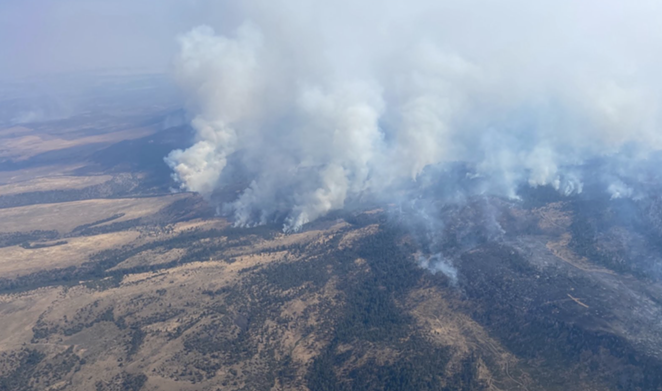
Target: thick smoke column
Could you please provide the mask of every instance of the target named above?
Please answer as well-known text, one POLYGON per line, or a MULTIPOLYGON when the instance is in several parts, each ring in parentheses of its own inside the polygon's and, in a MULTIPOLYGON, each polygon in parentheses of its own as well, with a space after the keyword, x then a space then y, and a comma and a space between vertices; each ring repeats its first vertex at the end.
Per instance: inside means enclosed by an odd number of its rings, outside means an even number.
POLYGON ((181 51, 175 62, 175 76, 189 99, 187 108, 197 135, 193 147, 174 151, 166 158, 182 188, 209 196, 223 185, 223 173, 231 159, 254 179, 235 201, 223 207, 239 225, 254 225, 282 218, 285 231, 298 230, 302 225, 357 199, 391 201, 430 178, 429 173, 462 162, 466 177, 480 179, 476 193, 516 198, 519 185, 551 185, 564 195, 583 191, 586 163, 626 152, 629 163, 604 176, 604 189, 617 198, 636 194, 626 183, 633 173, 626 169, 662 148, 660 57, 655 48, 662 47, 662 28, 656 19, 662 7, 656 3, 545 1, 409 1, 351 2, 344 0, 326 4, 305 0, 251 1, 234 6, 233 13, 246 19, 237 29, 215 33, 210 27, 199 27, 180 37, 181 51))
POLYGON ((207 27, 196 28, 180 40, 182 49, 176 65, 176 75, 191 97, 190 109, 195 115, 192 124, 197 132, 197 141, 192 147, 184 151, 173 151, 166 160, 176 172, 176 178, 187 188, 207 196, 213 191, 230 155, 235 151, 238 140, 236 125, 251 118, 253 101, 257 99, 257 80, 259 76, 257 52, 262 44, 262 38, 259 32, 247 25, 238 31, 236 39, 229 39, 215 36, 213 30, 207 27))

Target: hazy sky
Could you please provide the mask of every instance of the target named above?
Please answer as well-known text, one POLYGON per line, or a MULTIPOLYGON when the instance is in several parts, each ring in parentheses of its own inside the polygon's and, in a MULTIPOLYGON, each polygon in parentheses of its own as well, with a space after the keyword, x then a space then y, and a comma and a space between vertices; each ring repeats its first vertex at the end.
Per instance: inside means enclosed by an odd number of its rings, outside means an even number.
MULTIPOLYGON (((482 193, 516 198, 520 185, 552 185, 565 195, 583 191, 582 163, 618 153, 635 144, 645 153, 662 150, 662 78, 658 72, 662 67, 662 5, 659 1, 581 0, 243 0, 209 8, 210 26, 192 30, 180 38, 181 49, 173 60, 173 74, 187 97, 197 142, 189 149, 173 151, 168 160, 183 188, 208 195, 224 184, 223 171, 237 151, 257 178, 232 206, 238 224, 262 223, 287 208, 285 230, 297 227, 366 194, 385 194, 408 181, 416 181, 428 170, 461 161, 470 164, 473 178, 487 178, 482 193)), ((614 197, 635 193, 626 184, 634 181, 632 171, 604 179, 608 188, 629 190, 612 192, 614 197)))
POLYGON ((223 6, 226 1, 164 0, 0 0, 0 77, 6 79, 37 74, 86 70, 103 68, 136 67, 160 70, 165 70, 177 49, 176 36, 202 23, 218 26, 232 19, 230 10, 223 6))
MULTIPOLYGON (((237 220, 251 225, 287 208, 287 228, 295 228, 370 192, 380 194, 404 181, 417 180, 427 169, 461 161, 471 164, 474 177, 490 178, 488 192, 513 197, 520 184, 551 185, 565 193, 581 192, 583 181, 577 167, 592 159, 620 153, 626 147, 637 145, 646 152, 662 151, 662 2, 655 0, 158 0, 0 0, 0 77, 7 79, 36 74, 125 67, 169 71, 184 92, 196 137, 192 148, 173 151, 167 160, 184 188, 208 195, 223 184, 223 173, 229 158, 239 152, 256 179, 233 206, 237 220)), ((619 189, 636 180, 628 173, 607 180, 609 186, 619 189)))
MULTIPOLYGON (((353 26, 344 32, 356 34, 356 21, 360 22, 361 34, 373 30, 372 36, 377 38, 382 28, 398 28, 397 22, 385 26, 384 21, 392 21, 395 13, 400 23, 421 19, 417 14, 424 10, 429 13, 428 23, 421 23, 419 34, 433 25, 432 32, 452 32, 454 42, 465 45, 468 53, 473 49, 483 52, 503 49, 503 45, 513 44, 530 46, 535 36, 535 44, 554 45, 556 40, 567 44, 568 38, 582 42, 595 42, 599 50, 609 51, 614 45, 622 55, 625 46, 637 51, 643 46, 654 55, 661 49, 651 43, 659 43, 661 8, 658 1, 641 0, 637 1, 596 0, 576 1, 469 0, 421 1, 338 1, 184 0, 0 0, 0 75, 4 79, 33 74, 117 67, 139 67, 166 69, 177 51, 176 36, 204 23, 225 34, 232 31, 247 18, 256 19, 261 23, 280 23, 279 29, 287 30, 290 24, 300 24, 302 18, 316 17, 315 23, 347 23, 353 26)), ((333 33, 343 40, 343 30, 334 25, 333 33)))

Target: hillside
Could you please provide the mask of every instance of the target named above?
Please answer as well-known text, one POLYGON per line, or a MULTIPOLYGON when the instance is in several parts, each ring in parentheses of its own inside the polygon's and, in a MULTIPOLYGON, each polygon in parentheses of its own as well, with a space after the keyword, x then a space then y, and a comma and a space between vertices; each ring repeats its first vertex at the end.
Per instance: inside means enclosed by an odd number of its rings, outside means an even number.
MULTIPOLYGON (((218 214, 211 205, 195 193, 171 193, 172 179, 162 161, 164 154, 190 136, 186 127, 160 129, 157 125, 127 138, 124 127, 106 127, 103 135, 91 140, 73 120, 54 126, 66 143, 39 144, 18 142, 38 129, 0 130, 0 140, 13 139, 0 166, 0 390, 132 390, 445 390, 662 390, 662 287, 659 274, 660 198, 616 201, 590 195, 563 197, 546 188, 531 189, 520 201, 483 196, 440 208, 438 217, 445 225, 433 236, 438 254, 427 253, 415 231, 402 222, 408 218, 395 205, 340 211, 306 225, 300 233, 284 234, 279 224, 240 229, 218 214), (446 268, 433 263, 444 258, 446 268)), ((82 126, 102 126, 88 118, 82 126)), ((232 197, 231 187, 218 197, 232 197)))

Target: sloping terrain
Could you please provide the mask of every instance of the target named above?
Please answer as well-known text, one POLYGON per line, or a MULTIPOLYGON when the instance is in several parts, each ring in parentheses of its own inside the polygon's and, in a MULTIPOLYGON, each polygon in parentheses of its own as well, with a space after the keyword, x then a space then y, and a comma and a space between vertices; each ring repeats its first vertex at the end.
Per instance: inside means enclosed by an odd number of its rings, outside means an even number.
MULTIPOLYGON (((222 220, 207 219, 166 225, 150 233, 150 239, 95 253, 83 264, 67 269, 66 274, 34 274, 15 279, 15 286, 5 285, 0 306, 3 322, 0 344, 4 352, 0 383, 5 389, 190 390, 240 389, 361 390, 399 389, 460 390, 652 390, 660 386, 660 289, 654 281, 643 282, 580 258, 564 239, 573 220, 561 204, 527 211, 511 204, 501 217, 505 231, 513 234, 463 248, 447 245, 448 254, 454 252, 460 276, 456 284, 442 274, 433 274, 417 266, 408 233, 391 225, 382 213, 369 213, 318 222, 300 234, 284 235, 275 227, 231 228, 222 220)), ((457 227, 457 244, 471 231, 457 227)))
MULTIPOLYGON (((190 137, 185 128, 168 128, 140 138, 131 137, 110 145, 84 145, 64 161, 49 153, 0 162, 0 391, 44 390, 446 390, 662 390, 662 268, 659 257, 662 228, 661 199, 613 200, 586 196, 561 197, 546 189, 531 190, 519 201, 480 197, 438 208, 443 227, 425 240, 435 241, 439 254, 426 254, 420 236, 404 223, 397 206, 338 213, 305 226, 302 232, 284 235, 278 225, 236 229, 196 194, 171 192, 172 183, 163 155, 190 137), (445 268, 430 266, 430 259, 446 259, 445 268)), ((88 117, 61 122, 50 132, 73 141, 87 133, 71 124, 108 124, 99 133, 118 138, 124 127, 88 117)), ((0 130, 0 137, 25 137, 22 129, 0 130)), ((219 197, 237 195, 231 185, 219 197)))
POLYGON ((381 230, 367 234, 344 222, 329 222, 326 227, 286 236, 266 227, 252 230, 222 229, 176 230, 144 245, 124 250, 109 250, 98 254, 93 261, 110 270, 92 278, 83 267, 68 274, 82 280, 58 286, 61 282, 43 281, 44 288, 4 294, 1 309, 5 328, 0 339, 8 354, 3 384, 19 389, 59 386, 63 389, 216 389, 340 389, 416 388, 421 389, 480 389, 498 381, 510 384, 499 364, 513 359, 472 320, 449 307, 444 290, 448 288, 444 278, 432 276, 406 260, 390 232, 381 230), (166 254, 180 248, 179 256, 128 268, 111 268, 143 252, 166 254), (56 379, 44 376, 53 360, 59 360, 64 354, 71 363, 56 379), (488 356, 496 364, 494 371, 475 354, 476 346, 488 344, 498 350, 488 356), (338 249, 348 236, 359 243, 350 249, 338 249), (34 364, 22 363, 22 357, 37 353, 34 364))

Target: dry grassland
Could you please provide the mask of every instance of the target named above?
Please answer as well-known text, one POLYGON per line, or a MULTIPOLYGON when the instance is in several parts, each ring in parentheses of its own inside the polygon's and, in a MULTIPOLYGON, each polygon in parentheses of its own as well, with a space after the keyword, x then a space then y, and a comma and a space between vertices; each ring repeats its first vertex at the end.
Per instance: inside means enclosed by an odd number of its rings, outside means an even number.
POLYGON ((578 269, 589 272, 594 272, 610 274, 616 274, 612 271, 598 266, 585 257, 579 256, 573 252, 569 245, 573 237, 568 233, 563 233, 557 241, 549 241, 546 246, 554 256, 575 267, 578 269))
POLYGON ((444 298, 444 294, 435 288, 427 288, 413 291, 404 305, 420 326, 425 330, 431 341, 442 346, 452 347, 454 354, 449 366, 455 370, 461 365, 461 361, 474 351, 485 352, 484 356, 494 362, 492 367, 499 369, 498 373, 492 373, 483 362, 479 367, 479 378, 485 381, 489 390, 500 390, 519 389, 526 390, 531 380, 515 369, 519 361, 497 341, 491 337, 485 329, 468 316, 455 308, 444 298))
POLYGON ((66 233, 81 225, 90 224, 122 213, 125 215, 107 224, 143 217, 153 214, 168 205, 178 200, 190 196, 186 194, 175 194, 166 196, 148 198, 100 199, 48 204, 42 204, 3 209, 0 210, 0 232, 28 232, 36 230, 56 230, 62 233, 66 233))
POLYGON ((156 129, 145 127, 98 135, 77 138, 72 140, 40 134, 30 134, 26 128, 19 128, 18 130, 6 129, 0 133, 2 140, 0 144, 0 158, 5 159, 24 160, 41 153, 92 144, 103 143, 112 143, 144 137, 154 133, 156 129))
POLYGON ((53 165, 41 166, 13 171, 0 171, 0 185, 5 185, 25 182, 31 180, 45 178, 49 178, 61 176, 69 176, 75 170, 84 166, 84 162, 79 164, 71 165, 53 165))
POLYGON ((27 274, 41 270, 45 270, 75 266, 87 261, 89 256, 97 252, 113 248, 117 248, 135 241, 141 234, 137 231, 125 231, 99 235, 68 238, 66 244, 43 248, 27 249, 17 246, 0 248, 0 277, 9 278, 27 274))
POLYGON ((231 225, 226 219, 222 218, 214 218, 212 219, 196 219, 177 223, 172 226, 173 233, 180 233, 184 232, 188 230, 193 230, 197 229, 202 230, 218 229, 222 229, 226 228, 231 225))
MULTIPOLYGON (((238 286, 248 279, 256 266, 264 266, 282 259, 281 254, 254 255, 236 258, 231 264, 221 261, 195 262, 160 271, 125 275, 119 287, 103 290, 94 290, 81 285, 68 288, 44 288, 24 293, 0 295, 0 317, 4 326, 0 331, 0 351, 18 349, 24 343, 31 343, 34 327, 41 324, 54 331, 50 336, 32 345, 54 354, 63 352, 71 346, 77 356, 86 359, 87 363, 83 371, 74 374, 69 387, 78 390, 94 389, 96 382, 109 379, 124 371, 145 373, 149 378, 145 389, 176 390, 199 390, 218 385, 225 380, 242 383, 244 375, 260 362, 255 359, 239 362, 232 367, 222 367, 216 372, 217 377, 196 385, 181 378, 200 357, 196 352, 185 352, 184 342, 220 320, 215 316, 205 316, 209 309, 219 305, 226 305, 229 313, 240 313, 241 309, 220 298, 211 297, 202 292, 238 286), (129 329, 123 330, 111 321, 94 321, 100 314, 110 310, 115 319, 125 319, 126 324, 144 324, 145 338, 135 356, 128 360, 126 346, 129 329), (63 331, 78 324, 86 324, 79 332, 71 333, 63 331), (180 329, 188 330, 177 337, 172 336, 180 329)), ((326 342, 316 333, 305 333, 304 330, 317 324, 320 310, 334 303, 338 294, 333 279, 318 292, 298 296, 284 304, 279 317, 288 320, 287 325, 277 319, 265 321, 262 334, 253 337, 261 340, 267 335, 279 358, 289 355, 303 367, 322 350, 326 342)), ((229 330, 219 330, 230 339, 238 326, 231 325, 229 330)), ((317 238, 301 235, 298 239, 304 241, 317 238)), ((278 295, 287 293, 274 291, 278 295)))
POLYGON ((17 182, 5 185, 0 185, 0 196, 24 193, 57 190, 61 190, 80 189, 100 184, 113 178, 109 175, 100 175, 98 176, 56 176, 33 179, 21 182, 17 182))
POLYGON ((58 287, 52 288, 43 288, 19 294, 5 295, 0 295, 0 319, 2 319, 2 326, 0 329, 0 351, 6 351, 18 348, 24 343, 29 343, 33 335, 32 328, 43 313, 49 309, 57 299, 63 297, 62 288, 58 287))

